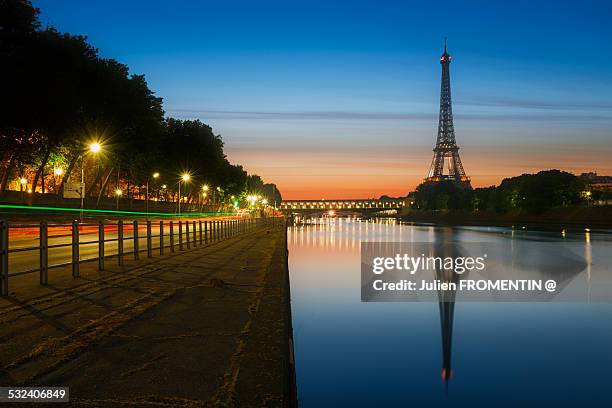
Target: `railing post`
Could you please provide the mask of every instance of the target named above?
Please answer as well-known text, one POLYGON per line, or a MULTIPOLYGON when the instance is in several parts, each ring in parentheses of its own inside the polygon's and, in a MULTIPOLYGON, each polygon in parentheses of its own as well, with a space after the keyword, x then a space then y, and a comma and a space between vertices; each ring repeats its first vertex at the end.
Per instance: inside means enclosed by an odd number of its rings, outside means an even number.
POLYGON ((196 225, 196 221, 194 220, 192 225, 193 227, 193 243, 194 247, 196 246, 197 242, 197 237, 196 233, 197 233, 196 225))
POLYGON ((134 260, 138 260, 139 258, 139 240, 138 225, 138 221, 134 220, 136 221, 133 221, 133 244, 134 260))
POLYGON ((183 245, 182 228, 182 221, 179 221, 178 225, 179 227, 179 250, 183 251, 183 245))
POLYGON ((104 225, 101 220, 98 225, 98 236, 99 234, 98 241, 98 270, 104 270, 105 266, 104 264, 105 262, 105 230, 104 225))
POLYGON ((208 243, 208 221, 204 221, 204 242, 207 243, 208 243))
POLYGON ((173 221, 170 221, 169 224, 170 232, 169 236, 170 246, 170 251, 173 252, 174 252, 174 228, 173 221))
POLYGON ((80 266, 79 262, 80 258, 79 249, 79 226, 77 221, 73 221, 72 224, 72 277, 79 277, 80 273, 79 266, 80 266))
POLYGON ((147 239, 146 238, 147 246, 147 257, 150 258, 152 257, 152 228, 151 221, 147 219, 146 223, 147 239))
POLYGON ((199 237, 200 245, 204 244, 203 243, 203 233, 202 226, 203 228, 202 221, 203 220, 199 220, 199 237))
POLYGON ((159 224, 159 246, 160 255, 163 255, 164 253, 164 234, 163 221, 160 221, 159 224))
POLYGON ((214 220, 216 221, 212 221, 212 240, 215 241, 217 240, 217 223, 218 221, 214 220))
POLYGON ((190 247, 190 231, 189 227, 190 223, 189 221, 185 221, 185 225, 186 241, 186 246, 188 250, 190 247))
POLYGON ((8 277, 9 237, 9 227, 7 222, 0 221, 0 269, 1 291, 1 296, 8 296, 8 277))
POLYGON ((117 231, 118 253, 118 265, 123 265, 123 232, 124 234, 123 227, 123 221, 119 220, 117 225, 118 227, 117 231))
POLYGON ((46 221, 41 221, 40 224, 39 240, 40 246, 40 285, 48 285, 48 225, 46 221))

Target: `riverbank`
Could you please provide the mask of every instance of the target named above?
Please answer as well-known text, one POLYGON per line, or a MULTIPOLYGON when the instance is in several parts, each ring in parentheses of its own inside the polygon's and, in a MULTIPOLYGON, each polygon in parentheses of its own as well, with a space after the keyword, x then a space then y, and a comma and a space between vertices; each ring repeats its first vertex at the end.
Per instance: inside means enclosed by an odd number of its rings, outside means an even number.
POLYGON ((157 258, 128 262, 122 267, 109 265, 104 273, 97 271, 95 265, 83 264, 80 279, 73 279, 69 270, 55 270, 49 287, 38 286, 37 276, 23 276, 11 283, 11 296, 0 300, 0 323, 3 327, 0 344, 1 363, 0 382, 4 385, 69 385, 71 406, 139 407, 274 406, 290 406, 295 395, 290 335, 291 324, 285 234, 283 225, 272 228, 264 228, 226 240, 157 258))
POLYGON ((447 210, 443 211, 429 211, 408 209, 399 216, 403 221, 419 223, 433 223, 441 225, 460 225, 521 227, 532 228, 544 228, 589 229, 612 229, 612 205, 603 207, 592 207, 560 208, 552 209, 541 214, 528 214, 517 212, 511 212, 504 214, 484 211, 476 212, 447 210))

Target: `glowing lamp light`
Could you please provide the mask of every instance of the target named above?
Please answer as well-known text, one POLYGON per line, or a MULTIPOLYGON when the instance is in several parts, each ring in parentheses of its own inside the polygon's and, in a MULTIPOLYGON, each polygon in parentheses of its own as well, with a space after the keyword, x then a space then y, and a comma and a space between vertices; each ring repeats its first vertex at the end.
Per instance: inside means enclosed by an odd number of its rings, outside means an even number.
POLYGON ((267 199, 263 199, 262 202, 265 206, 268 202, 268 200, 267 199))
POLYGON ((186 173, 182 175, 182 179, 185 183, 186 182, 190 180, 190 175, 186 173))
POLYGON ((209 186, 207 185, 203 185, 202 188, 204 192, 205 190, 205 192, 209 190, 209 186))
POLYGON ((97 153, 101 151, 101 144, 97 142, 96 142, 89 144, 89 148, 90 152, 95 153, 97 153))
POLYGON ((21 179, 20 177, 20 184, 24 185, 27 184, 27 179, 26 179, 22 177, 21 179))
POLYGON ((165 184, 161 186, 162 189, 166 189, 167 188, 167 184, 166 186, 165 184))
POLYGON ((63 173, 63 168, 59 167, 60 168, 54 168, 54 175, 59 176, 61 176, 63 173))
POLYGON ((156 179, 160 176, 159 172, 154 172, 156 173, 153 173, 152 177, 155 179, 156 179))
POLYGON ((115 191, 115 195, 119 197, 122 196, 122 190, 118 188, 115 191))

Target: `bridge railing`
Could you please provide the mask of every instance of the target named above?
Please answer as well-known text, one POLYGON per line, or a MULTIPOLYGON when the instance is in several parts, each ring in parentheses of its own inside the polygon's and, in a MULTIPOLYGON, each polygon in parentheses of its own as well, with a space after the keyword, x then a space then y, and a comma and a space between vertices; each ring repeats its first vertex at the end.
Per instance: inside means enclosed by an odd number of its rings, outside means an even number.
POLYGON ((38 273, 40 285, 49 284, 49 271, 55 268, 71 266, 72 277, 80 277, 80 265, 85 262, 98 261, 98 270, 105 270, 106 262, 114 258, 118 265, 123 265, 126 256, 131 255, 135 261, 145 254, 147 258, 152 258, 154 254, 164 255, 165 251, 175 252, 218 241, 249 232, 261 227, 272 227, 283 222, 277 217, 213 220, 143 221, 127 221, 120 220, 116 222, 80 223, 76 221, 68 224, 40 222, 39 224, 22 224, 0 221, 0 296, 9 296, 9 278, 38 273))

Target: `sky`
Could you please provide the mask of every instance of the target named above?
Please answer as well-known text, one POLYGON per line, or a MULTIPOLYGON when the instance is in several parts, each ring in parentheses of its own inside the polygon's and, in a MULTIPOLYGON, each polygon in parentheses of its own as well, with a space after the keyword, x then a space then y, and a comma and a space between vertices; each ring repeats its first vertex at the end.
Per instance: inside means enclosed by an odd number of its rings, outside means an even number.
POLYGON ((427 176, 436 140, 441 71, 439 61, 445 35, 452 58, 451 81, 456 136, 463 164, 475 187, 494 185, 506 177, 555 168, 577 173, 589 171, 612 175, 612 71, 608 58, 612 53, 612 2, 606 1, 332 1, 202 1, 116 0, 94 1, 66 0, 32 0, 41 10, 41 22, 73 34, 86 35, 103 57, 113 58, 129 66, 131 73, 145 75, 151 89, 163 99, 167 116, 204 121, 223 137, 229 161, 276 184, 286 199, 370 198, 382 195, 405 196, 427 176))

